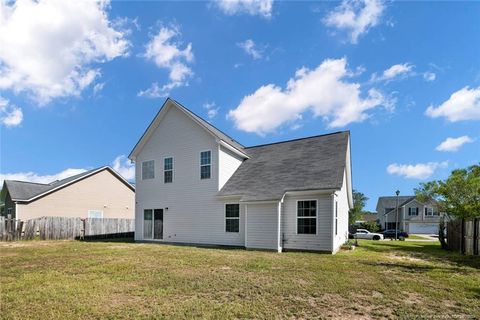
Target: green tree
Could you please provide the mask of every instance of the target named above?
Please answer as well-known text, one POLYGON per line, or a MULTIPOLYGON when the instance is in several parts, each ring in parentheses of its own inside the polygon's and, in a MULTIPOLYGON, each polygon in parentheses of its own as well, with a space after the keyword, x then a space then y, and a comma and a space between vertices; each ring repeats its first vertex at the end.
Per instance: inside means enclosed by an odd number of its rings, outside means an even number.
POLYGON ((363 212, 363 208, 364 208, 367 201, 368 201, 368 197, 367 197, 362 193, 355 190, 353 190, 353 207, 349 212, 349 224, 351 225, 355 223, 355 221, 360 220, 360 218, 363 212))
MULTIPOLYGON (((416 198, 423 203, 433 198, 437 203, 437 209, 448 217, 461 219, 468 218, 476 218, 480 217, 480 165, 473 165, 467 168, 454 170, 446 180, 438 180, 420 184, 420 187, 415 189, 416 198)), ((439 240, 443 248, 446 248, 445 233, 445 216, 441 217, 439 232, 439 240)))
POLYGON ((476 218, 480 217, 480 164, 478 165, 473 165, 465 169, 459 169, 452 171, 451 175, 445 180, 438 180, 420 184, 419 188, 415 189, 416 196, 420 201, 424 202, 429 199, 433 199, 437 201, 439 211, 445 213, 454 218, 476 218))

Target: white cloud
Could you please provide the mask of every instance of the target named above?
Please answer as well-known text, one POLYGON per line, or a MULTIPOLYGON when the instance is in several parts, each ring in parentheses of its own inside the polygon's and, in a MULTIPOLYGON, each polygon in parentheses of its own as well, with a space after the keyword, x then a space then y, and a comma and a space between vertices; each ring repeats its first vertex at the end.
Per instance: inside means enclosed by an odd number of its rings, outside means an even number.
POLYGON ((473 142, 473 139, 468 136, 465 135, 457 138, 452 138, 450 137, 445 140, 436 147, 436 150, 441 151, 449 152, 453 152, 458 151, 460 147, 467 143, 469 143, 473 142))
POLYGON ((455 92, 445 101, 437 107, 433 106, 429 106, 426 111, 426 115, 433 118, 444 117, 451 122, 455 122, 465 120, 480 120, 480 87, 469 89, 471 88, 467 86, 455 92))
POLYGON ((352 74, 346 67, 348 61, 344 58, 335 60, 329 59, 324 61, 315 69, 311 70, 304 68, 297 70, 295 77, 289 80, 285 89, 273 84, 263 85, 252 94, 244 97, 240 104, 234 109, 229 111, 228 117, 234 121, 237 128, 244 131, 256 133, 262 135, 273 131, 283 124, 292 123, 301 118, 302 112, 311 111, 314 117, 321 117, 327 122, 329 127, 342 127, 354 122, 361 122, 369 117, 366 111, 382 105, 388 108, 392 108, 392 102, 377 90, 372 87, 363 98, 360 84, 348 81, 352 74))
POLYGON ((270 18, 272 14, 273 4, 274 0, 214 0, 214 2, 221 11, 228 15, 233 15, 237 14, 244 13, 251 15, 256 15, 261 16, 265 18, 270 18))
POLYGON ((102 83, 96 83, 93 88, 93 94, 94 96, 98 96, 103 89, 105 85, 105 82, 100 82, 102 83))
POLYGON ((147 43, 145 52, 143 55, 146 59, 152 61, 160 68, 168 70, 169 74, 169 83, 159 86, 157 82, 152 83, 150 88, 139 92, 137 95, 155 98, 168 96, 171 90, 175 88, 188 85, 188 78, 193 77, 193 72, 188 64, 192 63, 194 59, 191 42, 184 49, 180 49, 181 43, 173 40, 181 35, 178 26, 171 27, 161 27, 158 33, 147 43))
POLYGON ((379 76, 375 74, 373 74, 371 80, 374 81, 389 81, 400 78, 405 78, 411 75, 413 75, 413 69, 415 66, 409 63, 406 63, 402 64, 396 64, 387 69, 379 76))
POLYGON ((112 168, 121 175, 127 180, 131 181, 135 179, 135 166, 125 155, 121 155, 117 157, 116 157, 112 163, 112 168))
POLYGON ((206 102, 203 106, 207 111, 207 115, 209 119, 213 119, 214 118, 218 115, 219 108, 217 107, 216 106, 215 102, 206 102))
POLYGON ((426 179, 432 176, 437 168, 444 168, 448 166, 448 161, 438 162, 419 163, 414 165, 408 164, 396 164, 398 163, 391 164, 387 167, 387 171, 389 174, 393 174, 401 176, 412 179, 426 179))
POLYGON ((385 8, 383 1, 379 0, 343 0, 341 4, 332 11, 327 14, 323 21, 327 26, 334 27, 338 29, 343 30, 349 33, 351 43, 357 43, 360 36, 364 33, 368 32, 369 29, 377 25, 380 21, 380 19, 385 8))
POLYGON ((237 43, 237 47, 238 46, 243 49, 246 54, 250 55, 253 59, 258 60, 256 59, 261 59, 262 57, 263 50, 258 48, 253 40, 249 39, 248 39, 243 42, 237 43))
POLYGON ((129 44, 125 37, 128 32, 109 20, 107 13, 110 1, 102 1, 25 0, 16 2, 10 1, 0 1, 0 89, 10 89, 16 92, 29 92, 41 106, 58 97, 79 96, 83 90, 91 84, 102 73, 96 64, 111 60, 117 57, 127 55, 129 44))
POLYGON ((430 82, 435 80, 436 78, 436 74, 433 72, 425 72, 424 74, 423 72, 423 77, 425 81, 429 81, 430 82))
POLYGON ((0 184, 3 184, 3 180, 12 180, 27 181, 37 183, 42 183, 46 184, 72 176, 87 171, 86 169, 79 169, 69 168, 58 173, 49 175, 42 175, 32 172, 24 172, 14 173, 0 174, 0 184))
POLYGON ((2 98, 0 95, 0 123, 5 126, 8 127, 14 127, 20 125, 23 120, 23 114, 22 109, 14 105, 11 105, 8 99, 2 98))
MULTIPOLYGON (((85 172, 90 169, 80 168, 69 168, 60 172, 53 174, 42 175, 31 171, 27 172, 9 173, 4 174, 0 173, 0 186, 3 185, 3 180, 12 180, 27 181, 37 183, 42 183, 47 184, 55 181, 60 180, 85 172)), ((114 159, 111 165, 113 169, 121 175, 127 180, 131 181, 135 179, 135 165, 129 161, 125 155, 120 155, 114 159)))

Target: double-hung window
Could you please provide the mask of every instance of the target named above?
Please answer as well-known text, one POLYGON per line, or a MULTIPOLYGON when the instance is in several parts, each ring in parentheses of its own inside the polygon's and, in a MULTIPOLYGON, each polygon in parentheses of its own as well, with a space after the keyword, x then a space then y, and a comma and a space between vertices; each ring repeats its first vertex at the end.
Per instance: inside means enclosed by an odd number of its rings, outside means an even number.
POLYGON ((425 208, 425 216, 434 216, 438 215, 438 212, 435 211, 434 208, 430 207, 429 208, 425 208))
POLYGON ((203 179, 210 179, 211 177, 211 151, 202 151, 200 154, 200 178, 203 179))
POLYGON ((226 204, 225 207, 225 231, 228 232, 234 232, 238 233, 239 231, 239 204, 226 204))
POLYGON ((411 216, 418 216, 418 207, 410 207, 408 210, 408 215, 411 216))
POLYGON ((172 183, 173 181, 173 157, 166 157, 168 158, 164 158, 164 183, 172 183))
POLYGON ((143 161, 142 164, 142 180, 150 179, 154 179, 155 176, 154 171, 154 160, 150 160, 148 161, 143 161))
POLYGON ((302 200, 297 202, 297 234, 316 234, 317 222, 317 200, 302 200))

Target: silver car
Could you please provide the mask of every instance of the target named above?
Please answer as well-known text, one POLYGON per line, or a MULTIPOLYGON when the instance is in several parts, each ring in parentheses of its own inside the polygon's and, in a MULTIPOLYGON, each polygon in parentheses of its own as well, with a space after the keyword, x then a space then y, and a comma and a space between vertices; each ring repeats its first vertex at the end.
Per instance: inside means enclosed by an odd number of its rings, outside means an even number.
POLYGON ((384 236, 382 234, 378 233, 372 233, 365 229, 357 229, 356 233, 354 234, 354 238, 359 239, 378 240, 383 240, 384 238, 384 236))

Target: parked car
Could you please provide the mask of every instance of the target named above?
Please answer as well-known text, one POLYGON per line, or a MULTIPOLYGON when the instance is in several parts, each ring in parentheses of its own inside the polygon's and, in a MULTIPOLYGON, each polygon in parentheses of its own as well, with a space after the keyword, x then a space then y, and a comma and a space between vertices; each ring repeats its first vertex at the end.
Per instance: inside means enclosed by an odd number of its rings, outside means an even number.
MULTIPOLYGON (((384 238, 395 238, 395 229, 390 229, 382 232, 384 238)), ((408 233, 400 230, 397 230, 397 237, 409 238, 408 237, 408 233)))
POLYGON ((354 234, 354 238, 359 239, 379 240, 383 240, 384 238, 384 236, 382 234, 378 233, 372 233, 365 229, 357 229, 356 233, 354 234))

